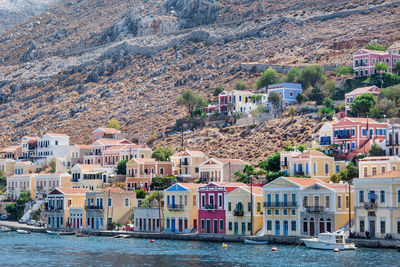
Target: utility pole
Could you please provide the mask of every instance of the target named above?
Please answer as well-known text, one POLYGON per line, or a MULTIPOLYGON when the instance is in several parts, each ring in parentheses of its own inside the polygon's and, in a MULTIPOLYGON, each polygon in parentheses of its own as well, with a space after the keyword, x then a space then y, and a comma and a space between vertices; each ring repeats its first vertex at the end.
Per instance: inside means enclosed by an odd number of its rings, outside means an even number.
POLYGON ((351 186, 350 181, 347 183, 349 187, 349 205, 348 203, 349 207, 349 236, 351 233, 351 186))
POLYGON ((253 235, 253 192, 252 188, 253 180, 253 176, 250 176, 250 185, 251 193, 250 191, 251 205, 251 235, 253 235))
POLYGON ((184 139, 183 126, 183 122, 182 120, 181 133, 181 142, 182 152, 184 149, 184 139))

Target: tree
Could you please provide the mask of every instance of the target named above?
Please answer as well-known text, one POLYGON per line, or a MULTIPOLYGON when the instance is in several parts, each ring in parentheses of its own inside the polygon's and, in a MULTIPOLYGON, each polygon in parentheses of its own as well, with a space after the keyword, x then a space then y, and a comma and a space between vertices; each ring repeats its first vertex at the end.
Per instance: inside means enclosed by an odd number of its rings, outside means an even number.
POLYGON ((280 80, 275 69, 274 69, 270 67, 263 73, 262 73, 261 77, 256 83, 256 88, 260 89, 265 87, 269 87, 267 86, 270 85, 278 83, 280 80))
POLYGON ((153 178, 151 183, 150 188, 153 190, 163 190, 167 188, 176 183, 177 183, 177 179, 173 176, 167 176, 163 177, 157 177, 153 178))
POLYGON ((297 109, 296 111, 296 107, 292 106, 290 106, 288 112, 290 116, 292 116, 296 115, 297 109))
POLYGON ((398 74, 400 73, 400 61, 399 61, 397 62, 396 63, 396 64, 393 70, 398 74))
POLYGON ((334 95, 336 90, 335 81, 331 80, 325 82, 322 87, 323 87, 323 91, 326 97, 332 98, 334 95))
POLYGON ((138 189, 134 190, 136 193, 137 198, 140 198, 141 199, 146 197, 147 193, 148 192, 144 189, 138 189))
POLYGON ((52 158, 49 163, 49 165, 51 168, 50 172, 53 173, 57 172, 56 171, 56 159, 54 158, 52 158))
POLYGON ((376 109, 381 111, 382 113, 382 118, 384 113, 387 117, 397 117, 399 113, 399 108, 397 107, 395 102, 390 99, 382 98, 384 99, 379 99, 379 100, 376 106, 376 109))
POLYGON ((294 151, 294 148, 291 141, 287 141, 285 144, 284 149, 286 151, 294 151))
POLYGON ((119 121, 113 118, 112 119, 108 121, 106 126, 109 128, 113 128, 117 130, 120 130, 120 126, 119 121))
POLYGON ((323 67, 319 65, 314 65, 316 66, 308 66, 301 70, 301 74, 298 80, 301 84, 302 84, 303 88, 307 88, 311 86, 314 87, 319 83, 324 83, 326 79, 324 72, 324 68, 323 67))
POLYGON ((335 103, 332 99, 326 98, 324 99, 322 105, 323 103, 324 107, 331 109, 334 109, 334 105, 335 103))
POLYGON ((323 92, 320 87, 317 86, 313 88, 312 89, 308 97, 311 100, 316 102, 316 105, 321 105, 325 96, 323 92))
POLYGON ((337 75, 342 76, 348 75, 352 75, 354 72, 353 68, 350 66, 339 66, 337 69, 337 75))
POLYGON ((129 160, 125 159, 118 162, 116 169, 116 174, 121 175, 126 175, 126 165, 128 161, 129 160))
POLYGON ((383 156, 385 155, 385 151, 377 144, 375 143, 373 144, 372 144, 369 151, 369 155, 372 156, 383 156))
POLYGON ((302 153, 307 149, 307 146, 303 144, 300 145, 295 148, 302 153))
POLYGON ((258 165, 258 167, 268 172, 276 172, 280 170, 280 153, 275 153, 268 156, 267 160, 263 161, 261 161, 258 165))
POLYGON ((359 169, 357 165, 356 165, 352 162, 350 162, 345 169, 341 171, 339 175, 340 175, 340 179, 344 181, 349 181, 355 178, 358 178, 359 176, 359 169))
POLYGON ((388 64, 380 62, 376 62, 378 63, 375 63, 374 70, 376 71, 382 76, 383 73, 387 72, 388 68, 388 64))
POLYGON ((248 88, 248 84, 244 81, 237 81, 236 86, 235 84, 235 89, 238 90, 246 90, 248 88))
POLYGON ((281 106, 281 95, 279 93, 275 92, 270 92, 268 95, 268 103, 269 101, 272 105, 274 109, 279 109, 281 106))
POLYGON ((353 104, 352 102, 350 105, 351 113, 355 116, 361 115, 362 116, 366 116, 369 110, 376 104, 376 100, 374 96, 370 93, 365 93, 361 95, 360 95, 355 99, 353 104))
POLYGON ((378 51, 386 51, 386 48, 388 47, 372 42, 364 46, 365 49, 373 50, 378 51))
POLYGON ((305 101, 305 98, 303 94, 301 93, 300 93, 296 96, 296 100, 299 105, 305 101))
POLYGON ((195 92, 190 90, 187 90, 182 93, 182 95, 177 98, 177 105, 182 106, 186 106, 187 109, 191 118, 192 117, 195 110, 199 108, 202 108, 206 105, 206 101, 199 94, 195 92))
POLYGON ((382 99, 387 99, 391 100, 398 105, 400 104, 400 86, 398 85, 394 86, 391 86, 386 88, 382 88, 379 94, 379 98, 382 99))
POLYGON ((297 67, 292 67, 288 72, 284 80, 289 83, 293 83, 297 82, 301 74, 301 70, 297 67))
POLYGON ((6 211, 11 215, 9 216, 13 219, 18 219, 22 217, 23 216, 25 207, 25 203, 31 201, 30 193, 31 192, 26 190, 26 191, 21 192, 20 196, 17 198, 16 203, 14 203, 6 205, 6 211))
POLYGON ((251 178, 251 176, 255 176, 256 174, 256 172, 254 166, 248 164, 244 167, 243 172, 238 171, 234 173, 238 178, 237 177, 237 182, 249 183, 251 178))
POLYGON ((165 147, 159 146, 154 150, 152 154, 152 158, 155 158, 159 160, 160 161, 169 161, 171 156, 175 153, 174 149, 173 149, 170 147, 165 147))
POLYGON ((213 95, 213 96, 217 96, 225 90, 225 87, 222 85, 217 85, 214 90, 213 95))

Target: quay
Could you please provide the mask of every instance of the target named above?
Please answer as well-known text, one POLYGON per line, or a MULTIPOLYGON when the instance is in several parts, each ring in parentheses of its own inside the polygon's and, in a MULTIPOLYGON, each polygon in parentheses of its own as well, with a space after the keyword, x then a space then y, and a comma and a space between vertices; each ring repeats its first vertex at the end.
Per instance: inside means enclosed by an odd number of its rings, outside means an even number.
MULTIPOLYGON (((271 244, 299 245, 305 245, 300 243, 301 236, 277 236, 273 235, 255 236, 228 235, 220 234, 209 234, 187 233, 173 233, 159 232, 155 233, 143 232, 118 231, 110 230, 95 230, 83 229, 79 232, 96 236, 102 236, 111 237, 123 234, 127 235, 131 238, 158 239, 183 240, 190 241, 224 242, 243 242, 244 239, 248 239, 262 241, 267 241, 271 244)), ((398 249, 400 244, 400 240, 369 239, 349 239, 346 241, 355 243, 356 246, 360 248, 375 248, 398 249)), ((12 231, 21 230, 28 230, 37 233, 45 233, 49 229, 47 228, 31 226, 24 224, 19 224, 18 222, 8 221, 1 221, 0 226, 9 227, 12 231)))

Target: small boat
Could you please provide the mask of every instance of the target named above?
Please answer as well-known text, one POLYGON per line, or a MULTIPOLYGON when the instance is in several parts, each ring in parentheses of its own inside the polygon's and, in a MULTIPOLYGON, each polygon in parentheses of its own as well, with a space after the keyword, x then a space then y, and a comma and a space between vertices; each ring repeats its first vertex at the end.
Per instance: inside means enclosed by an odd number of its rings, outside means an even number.
POLYGON ((0 232, 10 232, 11 230, 12 229, 2 226, 4 227, 0 227, 0 232))
POLYGON ((89 235, 88 234, 80 233, 76 233, 75 236, 78 237, 89 237, 89 235))
POLYGON ((59 232, 55 231, 47 230, 47 232, 46 230, 47 234, 54 235, 59 235, 59 232))
POLYGON ((259 240, 261 241, 256 240, 244 239, 244 243, 246 244, 259 245, 263 245, 268 244, 268 241, 263 241, 259 240))
POLYGON ((323 233, 319 234, 317 238, 309 238, 301 239, 305 244, 308 248, 327 250, 332 250, 336 249, 343 250, 347 250, 356 249, 356 247, 354 243, 346 243, 345 239, 346 235, 345 235, 344 231, 336 231, 338 232, 330 233, 323 233))
POLYGON ((62 235, 75 235, 75 232, 69 232, 61 231, 57 234, 62 235))
POLYGON ((130 236, 125 234, 121 234, 119 235, 114 236, 111 238, 127 238, 130 236))
POLYGON ((20 229, 16 231, 17 233, 24 234, 30 234, 30 231, 26 230, 25 230, 20 229))

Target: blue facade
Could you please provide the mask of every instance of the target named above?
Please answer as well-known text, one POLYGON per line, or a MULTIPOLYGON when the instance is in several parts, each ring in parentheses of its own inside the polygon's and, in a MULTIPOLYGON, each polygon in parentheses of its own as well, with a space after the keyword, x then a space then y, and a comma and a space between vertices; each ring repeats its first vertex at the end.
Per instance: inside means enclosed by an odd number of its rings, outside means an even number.
MULTIPOLYGON (((268 88, 268 94, 271 92, 276 92, 280 94, 282 98, 282 106, 287 106, 297 104, 296 98, 298 94, 302 93, 302 86, 301 84, 293 83, 281 83, 279 84, 269 85, 268 88)), ((271 107, 271 103, 268 103, 268 107, 271 107)))
MULTIPOLYGON (((190 231, 186 227, 188 224, 188 218, 186 217, 174 217, 170 216, 172 217, 166 217, 165 222, 165 227, 164 232, 188 232, 190 231), (181 231, 180 231, 180 227, 182 228, 181 231)), ((175 195, 169 194, 166 196, 167 208, 173 207, 172 208, 179 204, 180 205, 182 204, 178 203, 178 199, 180 195, 175 195)), ((165 190, 165 192, 177 192, 188 191, 190 190, 186 188, 179 184, 174 184, 165 190)), ((170 213, 171 215, 174 213, 170 213)))

